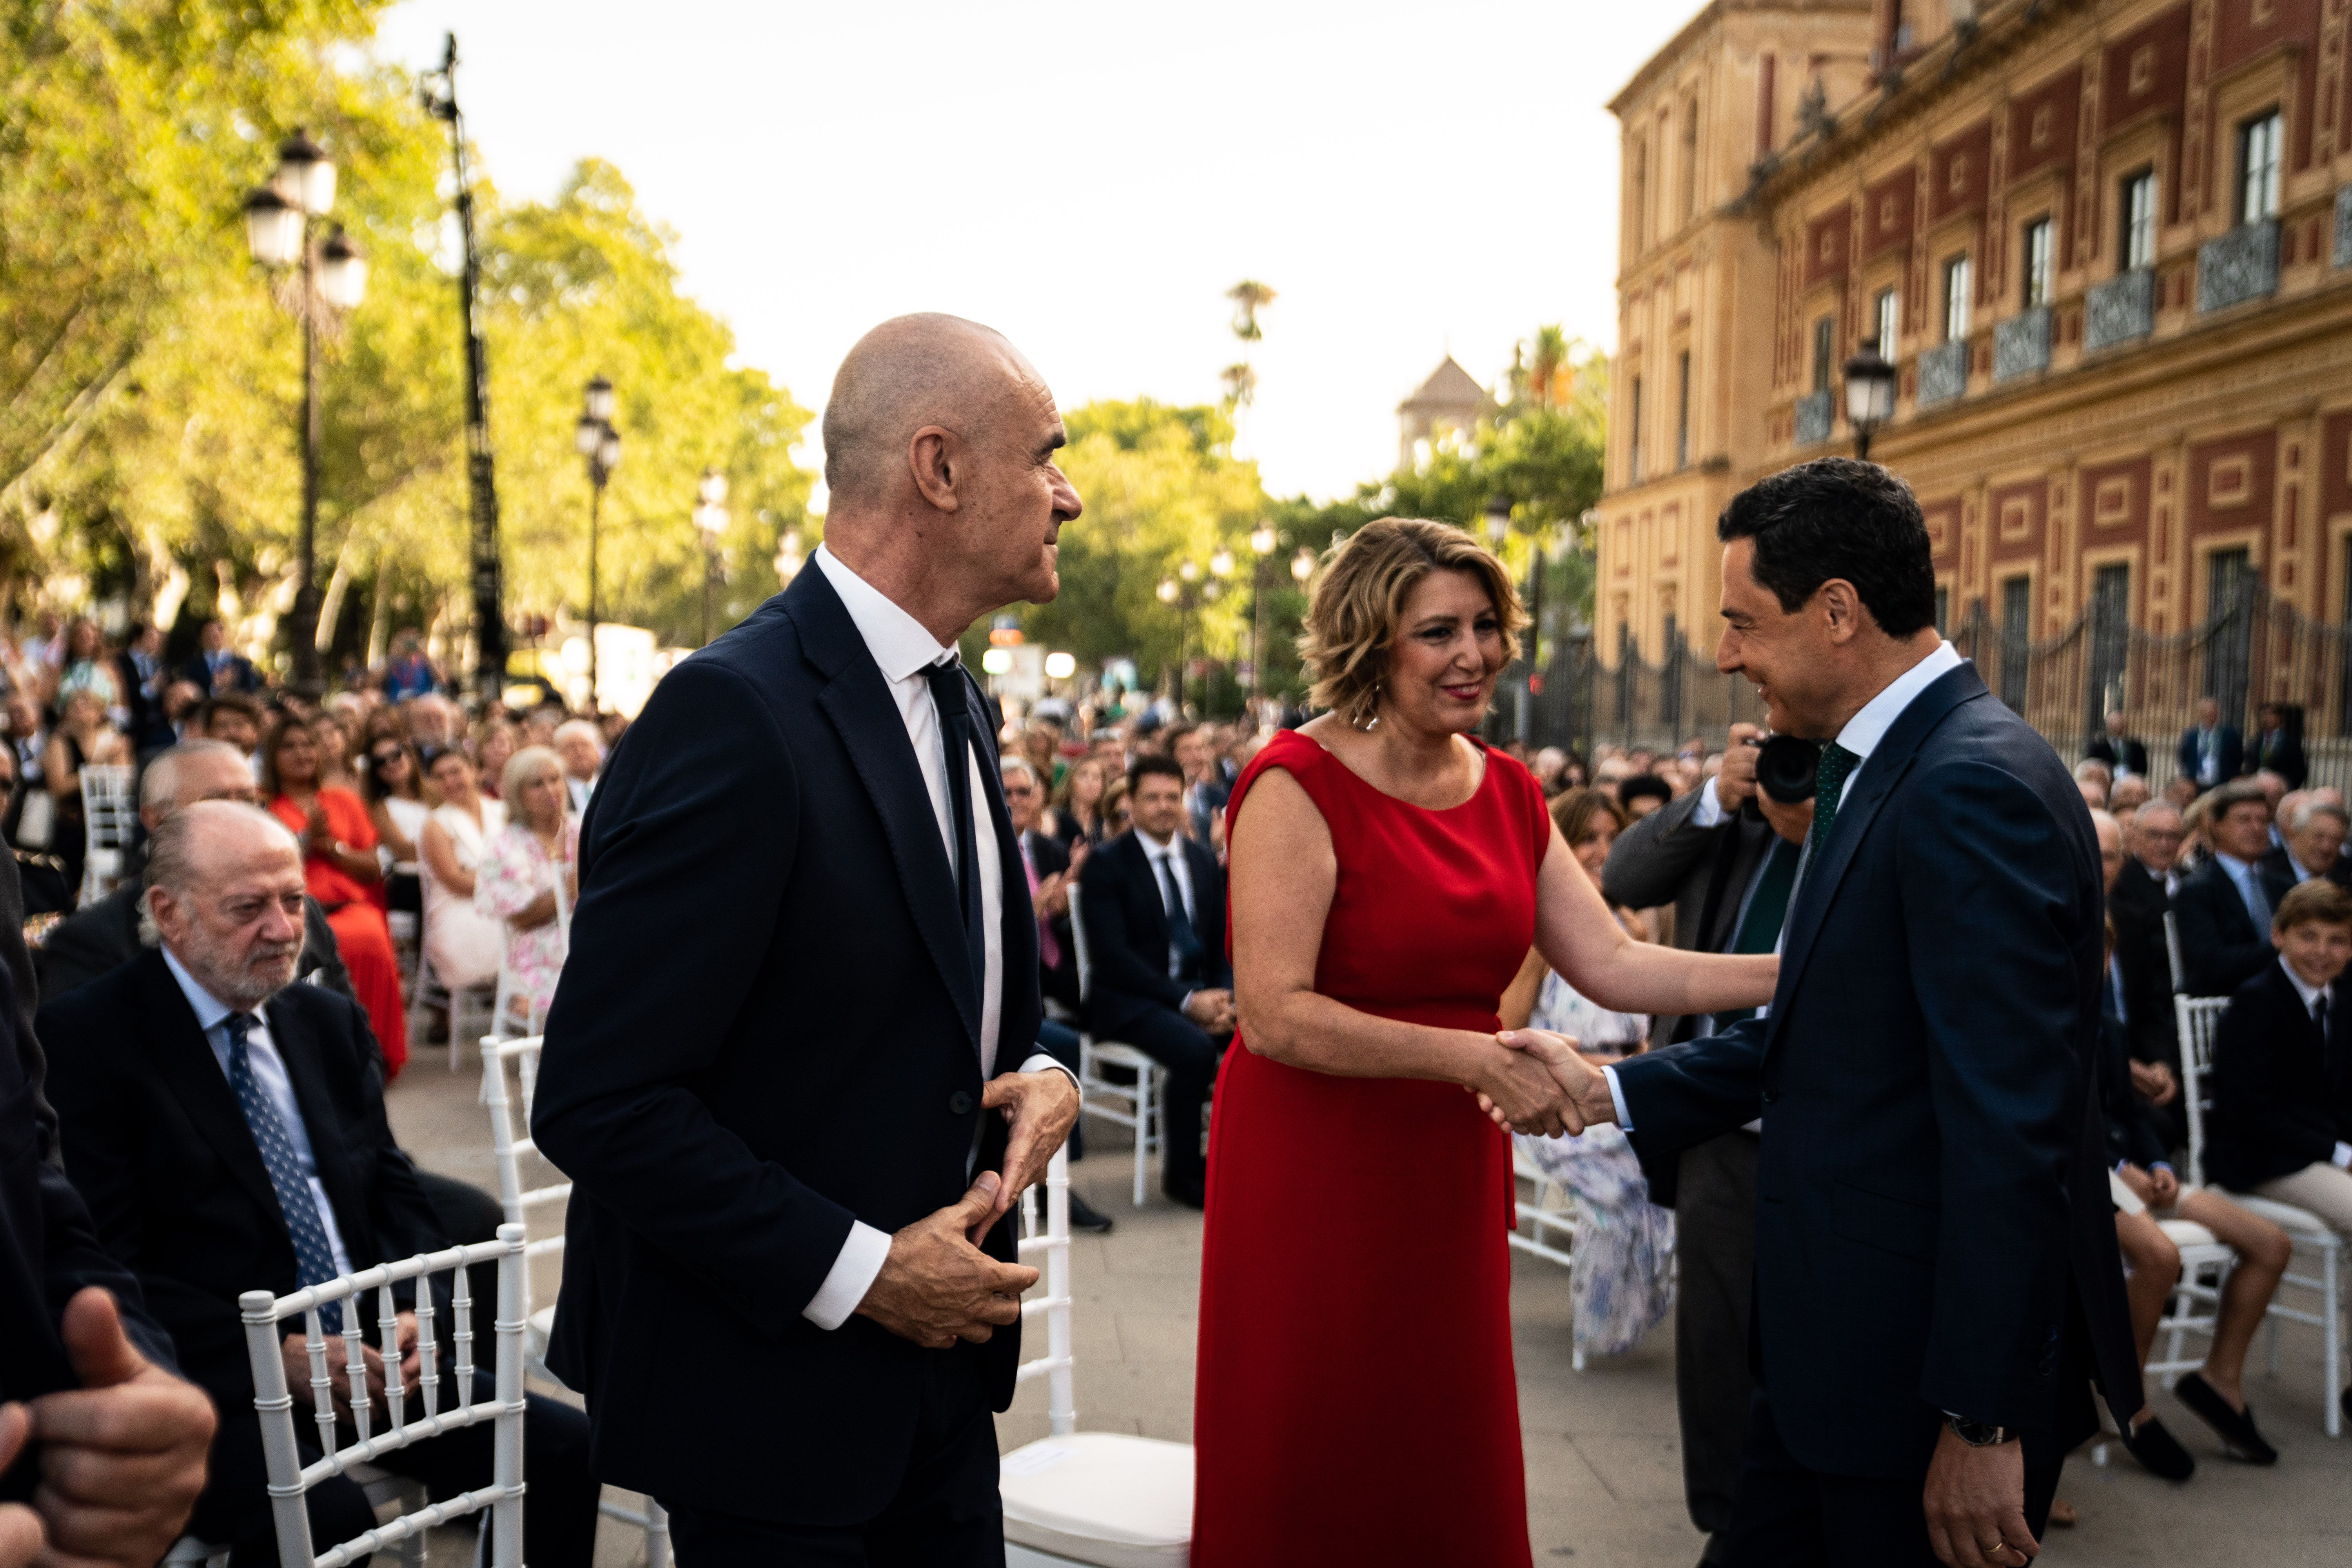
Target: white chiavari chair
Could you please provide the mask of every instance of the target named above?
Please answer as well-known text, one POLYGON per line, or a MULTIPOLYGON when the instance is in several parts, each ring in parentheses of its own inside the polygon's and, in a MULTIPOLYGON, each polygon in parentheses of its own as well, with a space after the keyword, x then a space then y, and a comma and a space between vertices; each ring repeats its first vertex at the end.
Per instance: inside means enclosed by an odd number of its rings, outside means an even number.
POLYGON ((1041 1260, 1041 1294, 1023 1302, 1024 1333, 1042 1316, 1048 1331, 1045 1354, 1021 1364, 1018 1380, 1046 1379, 1050 1436, 1005 1454, 1000 1463, 1007 1568, 1183 1568, 1190 1556, 1193 1467, 1192 1446, 1116 1433, 1077 1432, 1071 1345, 1067 1152, 1057 1151, 1048 1167, 1042 1214, 1035 1187, 1023 1195, 1021 1258, 1041 1260))
POLYGON ((488 1568, 522 1568, 524 1373, 522 1334, 523 1236, 520 1226, 506 1225, 496 1239, 379 1265, 278 1297, 264 1289, 238 1298, 256 1389, 255 1399, 282 1568, 339 1568, 379 1552, 401 1548, 420 1564, 425 1531, 467 1515, 486 1513, 488 1568), (437 1502, 407 1508, 394 1519, 320 1552, 312 1541, 305 1498, 309 1490, 336 1475, 359 1479, 373 1471, 373 1461, 426 1439, 485 1421, 494 1426, 492 1483, 437 1502), (402 1362, 394 1285, 415 1279, 419 1336, 419 1387, 413 1394, 390 1379, 381 1431, 369 1402, 362 1351, 366 1307, 375 1305, 380 1353, 392 1368, 402 1362), (497 1262, 498 1300, 493 1398, 476 1400, 468 1265, 497 1262), (308 1464, 302 1459, 278 1325, 290 1317, 301 1321, 320 1458, 308 1464), (444 1401, 430 1277, 444 1272, 452 1278, 455 1402, 444 1401), (335 1300, 344 1304, 346 1365, 331 1368, 318 1310, 335 1300), (338 1369, 348 1377, 354 1441, 341 1440, 333 1396, 338 1369))
MULTIPOLYGON (((1163 1148, 1167 1132, 1163 1101, 1167 1071, 1134 1045, 1096 1039, 1090 1032, 1080 1032, 1081 1112, 1130 1129, 1134 1134, 1132 1202, 1139 1208, 1146 1203, 1148 1162, 1151 1153, 1163 1148), (1125 1081, 1104 1078, 1101 1069, 1108 1067, 1129 1075, 1125 1081)), ((1074 884, 1069 888, 1070 918, 1082 1004, 1091 998, 1091 958, 1089 942, 1081 910, 1081 889, 1074 884)))
POLYGON ((112 892, 122 878, 124 858, 137 819, 134 785, 135 769, 121 764, 88 764, 79 770, 79 785, 85 825, 85 865, 79 902, 85 906, 112 892))
MULTIPOLYGON (((492 1034, 478 1042, 483 1064, 482 1100, 488 1108, 500 1202, 509 1227, 520 1226, 527 1239, 532 1213, 555 1209, 559 1216, 573 1188, 564 1180, 532 1188, 524 1186, 523 1161, 541 1158, 527 1131, 543 1041, 538 1035, 505 1040, 492 1034), (518 1096, 510 1094, 507 1066, 511 1061, 525 1130, 519 1137, 515 1118, 518 1096)), ((561 1387, 561 1380, 547 1369, 545 1359, 555 1312, 555 1303, 534 1307, 528 1260, 562 1253, 566 1240, 559 1228, 554 1234, 525 1241, 521 1313, 525 1327, 525 1365, 530 1375, 561 1387)), ((600 1500, 599 1513, 646 1533, 647 1568, 667 1568, 671 1559, 667 1512, 648 1496, 641 1511, 610 1500, 600 1500)))

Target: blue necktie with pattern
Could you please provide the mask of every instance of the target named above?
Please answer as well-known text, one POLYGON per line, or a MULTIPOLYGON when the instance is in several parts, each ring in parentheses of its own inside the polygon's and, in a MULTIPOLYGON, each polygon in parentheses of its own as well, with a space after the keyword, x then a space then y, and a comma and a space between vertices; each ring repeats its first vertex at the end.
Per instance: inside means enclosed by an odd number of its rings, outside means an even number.
MULTIPOLYGON (((257 1022, 251 1014, 233 1013, 221 1021, 229 1039, 229 1080, 264 1161, 297 1254, 299 1285, 308 1287, 337 1277, 332 1252, 310 1188, 282 1118, 258 1084, 250 1060, 249 1036, 257 1022)), ((329 1302, 320 1307, 321 1327, 329 1334, 341 1331, 341 1302, 329 1302)))

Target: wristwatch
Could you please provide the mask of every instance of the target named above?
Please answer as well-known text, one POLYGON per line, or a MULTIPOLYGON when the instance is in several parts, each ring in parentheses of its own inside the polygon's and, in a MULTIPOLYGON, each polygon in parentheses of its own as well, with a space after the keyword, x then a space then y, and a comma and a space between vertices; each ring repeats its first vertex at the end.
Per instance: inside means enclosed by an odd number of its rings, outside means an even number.
POLYGON ((1966 1445, 1973 1448, 1994 1447, 2015 1439, 2019 1435, 2015 1429, 1991 1424, 1974 1421, 1955 1415, 1948 1415, 1948 1425, 1955 1436, 1966 1445))

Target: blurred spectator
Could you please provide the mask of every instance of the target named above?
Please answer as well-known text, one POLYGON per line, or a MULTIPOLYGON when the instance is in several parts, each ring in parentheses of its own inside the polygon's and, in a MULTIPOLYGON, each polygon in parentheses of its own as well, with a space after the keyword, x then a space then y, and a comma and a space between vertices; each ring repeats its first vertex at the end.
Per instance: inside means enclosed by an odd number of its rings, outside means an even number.
POLYGON ((551 1000, 568 948, 569 908, 577 895, 578 818, 568 810, 567 782, 562 761, 549 748, 531 746, 519 751, 507 765, 501 785, 507 825, 491 838, 477 876, 475 900, 479 913, 506 922, 506 967, 534 1026, 551 1000))
POLYGON ((384 868, 384 903, 388 918, 400 942, 415 942, 420 932, 424 908, 420 865, 420 841, 434 802, 415 751, 395 732, 371 740, 362 777, 371 823, 384 868))
POLYGON ((375 833, 367 807, 350 792, 319 785, 319 751, 311 725, 290 716, 281 721, 265 751, 261 791, 270 813, 293 832, 303 849, 306 887, 326 910, 352 983, 384 1055, 388 1077, 395 1075, 406 1063, 406 1030, 397 962, 381 899, 383 876, 375 833))
POLYGON ((2200 803, 2214 853, 2210 861, 2182 883, 2172 901, 2188 989, 2200 996, 2229 995, 2274 961, 2268 935, 2274 909, 2290 885, 2266 875, 2263 862, 2269 849, 2269 806, 2261 788, 2250 781, 2227 784, 2200 803))
POLYGON ((412 626, 400 631, 378 684, 388 700, 395 704, 440 690, 445 684, 439 671, 424 652, 421 631, 412 626))
POLYGON ((1050 831, 1066 848, 1082 842, 1090 846, 1099 844, 1107 834, 1102 807, 1107 786, 1105 765, 1096 753, 1076 758, 1065 772, 1060 787, 1054 793, 1050 831))
POLYGON ((488 984, 497 978, 504 945, 504 923, 478 912, 475 899, 478 878, 489 842, 506 825, 505 806, 479 795, 476 765, 461 748, 444 751, 432 763, 431 781, 440 800, 425 822, 420 842, 423 902, 423 947, 436 976, 451 989, 488 984))
POLYGON ((199 630, 199 652, 181 666, 180 676, 196 685, 210 697, 231 692, 247 693, 259 690, 263 683, 252 662, 229 647, 226 626, 216 618, 205 620, 199 630))
POLYGON ((1089 850, 1082 842, 1075 850, 1039 828, 1039 803, 1042 794, 1035 770, 1020 757, 1005 756, 1002 764, 1002 783, 1011 824, 1024 864, 1038 927, 1041 985, 1045 996, 1075 1013, 1080 1005, 1073 941, 1069 926, 1069 889, 1089 850))
POLYGON ((129 712, 126 687, 106 648, 103 636, 94 620, 78 616, 68 624, 65 641, 65 654, 56 690, 56 702, 61 705, 65 697, 73 691, 89 690, 96 694, 109 721, 120 727, 128 723, 129 712))
POLYGON ((1626 778, 1617 787, 1616 797, 1627 822, 1636 821, 1664 805, 1675 798, 1675 789, 1666 780, 1654 773, 1643 773, 1626 778))
POLYGON ((2307 763, 2301 739, 2302 710, 2276 703, 2264 705, 2259 711, 2260 728, 2252 747, 2249 761, 2253 767, 2279 775, 2287 789, 2301 789, 2307 775, 2307 763))
POLYGON ((1058 726, 1041 721, 1031 724, 1022 734, 1022 752, 1037 774, 1048 796, 1061 783, 1066 768, 1059 754, 1061 734, 1058 726))
POLYGON ((1103 802, 1103 828, 1104 841, 1130 830, 1132 826, 1129 800, 1129 786, 1127 778, 1123 774, 1112 779, 1106 787, 1103 802))
POLYGON ((196 721, 205 696, 195 683, 173 677, 163 688, 161 699, 161 717, 163 725, 167 726, 173 741, 190 738, 201 738, 201 727, 196 721))
POLYGON ((48 734, 39 700, 35 694, 20 687, 9 691, 5 700, 8 742, 15 762, 14 777, 17 785, 9 807, 5 826, 10 845, 28 850, 47 851, 57 842, 55 802, 44 786, 48 734))
POLYGON ((2127 776, 2145 777, 2147 773, 2147 752, 2143 741, 2128 735, 2126 715, 2119 710, 2111 710, 2105 714, 2104 732, 2091 742, 2085 755, 2108 764, 2117 780, 2127 776))
POLYGON ((1570 761, 1568 752, 1557 746, 1546 746, 1535 754, 1532 771, 1539 786, 1548 799, 1565 789, 1564 776, 1570 761))
POLYGON ((2087 806, 2095 811, 2103 811, 2106 805, 2106 786, 2096 775, 2089 777, 2080 778, 2076 781, 2079 793, 2087 806))
POLYGON ((352 761, 352 738, 339 716, 322 712, 311 721, 320 753, 320 780, 322 787, 331 787, 358 795, 362 791, 352 761))
POLYGON ((561 761, 570 811, 575 816, 584 813, 602 769, 605 752, 603 739, 595 724, 586 720, 572 720, 557 726, 553 732, 553 747, 561 761))
POLYGON ((2295 798, 2284 816, 2284 841, 2265 858, 2264 871, 2272 884, 2294 885, 2318 876, 2352 889, 2352 867, 2342 855, 2351 818, 2342 807, 2326 800, 2305 795, 2295 798))
POLYGON ((163 637, 161 629, 148 622, 134 623, 117 662, 124 679, 130 714, 125 728, 135 752, 144 755, 172 743, 176 738, 163 714, 163 696, 173 679, 163 661, 163 637))
POLYGON ((2119 773, 2108 792, 2108 808, 2114 812, 2135 811, 2151 798, 2151 792, 2145 777, 2139 774, 2119 773))
POLYGON ((2199 700, 2196 721, 2180 735, 2177 758, 2180 773, 2200 789, 2210 789, 2231 781, 2244 770, 2242 737, 2236 728, 2222 722, 2218 700, 2207 696, 2199 700))
POLYGON ((2114 961, 2120 976, 2136 1084, 2153 1103, 2166 1110, 2174 1141, 2185 1136, 2184 1108, 2178 1103, 2179 1050, 2171 1000, 2174 988, 2164 922, 2178 879, 2173 868, 2183 835, 2179 814, 2167 802, 2152 802, 2139 811, 2125 836, 2126 853, 2108 884, 2108 909, 2118 933, 2114 961))
POLYGON ((2107 763, 2094 757, 2086 757, 2074 768, 2074 777, 2079 782, 2095 780, 2101 788, 2103 795, 2113 783, 2115 772, 2107 763))
POLYGON ((506 764, 520 747, 519 732, 514 723, 500 718, 492 718, 477 726, 474 740, 474 753, 478 763, 479 789, 486 798, 498 799, 500 780, 506 764))
POLYGON ((543 703, 532 709, 522 718, 520 744, 553 747, 556 727, 564 721, 564 713, 561 707, 551 703, 543 703))
POLYGON ((1218 819, 1231 793, 1217 763, 1212 731, 1206 726, 1194 725, 1179 729, 1170 735, 1171 753, 1181 770, 1184 830, 1196 843, 1214 844, 1218 819))
POLYGON ((436 694, 428 692, 410 700, 401 708, 405 715, 409 738, 421 763, 427 764, 443 751, 457 743, 460 733, 460 716, 453 704, 436 694))
POLYGON ((2177 776, 2164 786, 2161 796, 2172 805, 2176 810, 2184 811, 2200 795, 2200 788, 2193 779, 2184 776, 2177 776))
POLYGON ((198 710, 197 720, 202 736, 223 741, 236 747, 254 768, 258 782, 260 764, 258 753, 262 734, 260 709, 251 698, 231 691, 208 698, 198 710))
POLYGON ((51 797, 54 829, 49 848, 64 863, 68 884, 79 887, 87 848, 86 827, 81 794, 81 769, 86 765, 127 765, 132 761, 126 740, 106 720, 100 698, 95 689, 83 686, 61 698, 58 726, 48 736, 42 761, 42 780, 51 797))

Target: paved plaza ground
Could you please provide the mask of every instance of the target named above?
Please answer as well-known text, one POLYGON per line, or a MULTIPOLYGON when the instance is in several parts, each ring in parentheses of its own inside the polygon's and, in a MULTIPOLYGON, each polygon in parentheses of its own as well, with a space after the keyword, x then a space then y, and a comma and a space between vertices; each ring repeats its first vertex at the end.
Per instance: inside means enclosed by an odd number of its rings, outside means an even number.
MULTIPOLYGON (((1672 1322, 1659 1326, 1635 1353, 1571 1369, 1568 1275, 1550 1264, 1514 1253, 1513 1313, 1535 1562, 1588 1568, 1645 1568, 1695 1563, 1701 1543, 1684 1510, 1675 1404, 1672 1322)), ((2178 1489, 2149 1477, 2118 1451, 2105 1469, 2082 1454, 2070 1460, 2062 1491, 2082 1516, 2077 1529, 2053 1531, 2041 1563, 2094 1568, 2152 1568, 2236 1563, 2253 1568, 2342 1568, 2352 1560, 2352 1435, 2331 1442, 2319 1426, 2321 1391, 2315 1331, 2293 1329, 2284 1338, 2281 1379, 2250 1378, 2250 1397, 2283 1459, 2271 1470, 2225 1461, 2198 1420, 2160 1393, 2158 1410, 2200 1460, 2197 1478, 2178 1489)), ((1128 1152, 1119 1130, 1097 1126, 1087 1159, 1072 1168, 1076 1187, 1118 1223, 1109 1237, 1079 1236, 1073 1247, 1074 1348, 1079 1426, 1190 1440, 1201 1216, 1154 1196, 1144 1209, 1129 1207, 1128 1152)), ((496 1190, 477 1071, 449 1075, 443 1054, 425 1052, 391 1089, 394 1131, 423 1165, 496 1190)), ((1045 1387, 1029 1384, 998 1426, 1006 1450, 1046 1434, 1045 1387)), ((607 1521, 600 1543, 599 1568, 625 1568, 642 1555, 639 1536, 607 1521)), ((457 1561, 471 1541, 445 1531, 434 1550, 443 1562, 457 1561)))

